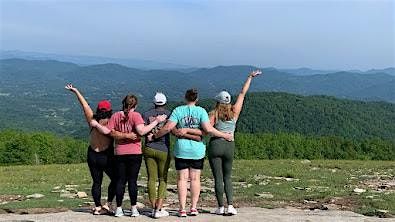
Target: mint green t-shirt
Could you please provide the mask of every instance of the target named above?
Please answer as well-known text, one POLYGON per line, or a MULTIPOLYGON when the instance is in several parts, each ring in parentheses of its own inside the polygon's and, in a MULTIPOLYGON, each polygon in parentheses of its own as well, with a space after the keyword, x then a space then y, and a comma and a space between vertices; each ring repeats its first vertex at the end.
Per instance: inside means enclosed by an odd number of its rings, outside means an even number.
MULTIPOLYGON (((193 128, 197 129, 201 128, 201 124, 205 122, 209 122, 209 118, 207 113, 205 109, 201 107, 192 105, 184 105, 178 107, 174 109, 169 119, 171 121, 177 123, 177 128, 193 128)), ((174 152, 175 157, 185 159, 193 159, 195 160, 204 158, 205 154, 206 147, 203 142, 198 142, 193 140, 185 139, 181 139, 179 138, 176 140, 174 152)))

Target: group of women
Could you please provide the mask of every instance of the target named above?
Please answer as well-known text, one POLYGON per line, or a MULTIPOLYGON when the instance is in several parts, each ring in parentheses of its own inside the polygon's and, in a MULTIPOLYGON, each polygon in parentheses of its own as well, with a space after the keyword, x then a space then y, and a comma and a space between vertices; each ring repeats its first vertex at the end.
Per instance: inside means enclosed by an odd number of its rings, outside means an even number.
POLYGON ((131 217, 140 216, 137 206, 137 180, 143 158, 147 169, 148 181, 148 194, 152 209, 152 217, 157 218, 169 216, 168 212, 163 209, 163 202, 166 196, 167 176, 172 156, 170 152, 170 132, 177 137, 174 147, 174 159, 177 172, 177 185, 179 204, 178 216, 182 217, 198 215, 197 205, 200 193, 200 177, 206 154, 206 147, 202 138, 205 134, 211 136, 208 148, 208 157, 215 183, 215 191, 218 207, 214 213, 221 215, 236 215, 237 211, 233 206, 233 191, 231 177, 234 152, 234 133, 237 121, 243 106, 244 99, 253 78, 262 73, 258 70, 250 73, 234 105, 231 104, 231 95, 224 90, 214 97, 217 103, 214 110, 208 114, 205 109, 196 105, 198 101, 198 92, 194 89, 187 90, 185 94, 186 104, 175 108, 171 113, 166 108, 167 99, 163 93, 156 93, 153 99, 154 108, 142 114, 136 111, 138 100, 135 95, 127 95, 122 101, 122 110, 112 114, 111 104, 108 100, 99 101, 95 115, 87 102, 78 89, 69 84, 65 87, 76 95, 83 109, 87 122, 90 127, 90 144, 88 149, 87 160, 93 182, 91 191, 95 204, 93 214, 97 215, 106 212, 113 212, 116 217, 124 216, 122 205, 126 184, 128 185, 128 191, 131 203, 131 217), (101 202, 101 188, 104 172, 110 177, 107 201, 103 206, 101 202), (188 180, 190 181, 191 205, 188 214, 186 210, 188 180), (117 206, 114 213, 112 207, 112 202, 115 196, 117 206), (227 207, 226 211, 223 196, 226 193, 227 207), (141 137, 145 136, 143 148, 141 137))

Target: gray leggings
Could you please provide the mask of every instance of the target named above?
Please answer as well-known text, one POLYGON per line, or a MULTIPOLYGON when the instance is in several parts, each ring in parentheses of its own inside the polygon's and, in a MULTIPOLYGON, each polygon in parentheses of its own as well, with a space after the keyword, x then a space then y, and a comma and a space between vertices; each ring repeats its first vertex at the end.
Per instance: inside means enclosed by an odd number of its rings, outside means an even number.
POLYGON ((233 205, 233 190, 231 177, 235 146, 235 142, 229 142, 225 140, 217 138, 212 138, 209 144, 208 155, 209 161, 214 178, 215 182, 215 189, 216 197, 219 207, 224 206, 224 201, 223 196, 224 190, 226 195, 228 205, 233 205))

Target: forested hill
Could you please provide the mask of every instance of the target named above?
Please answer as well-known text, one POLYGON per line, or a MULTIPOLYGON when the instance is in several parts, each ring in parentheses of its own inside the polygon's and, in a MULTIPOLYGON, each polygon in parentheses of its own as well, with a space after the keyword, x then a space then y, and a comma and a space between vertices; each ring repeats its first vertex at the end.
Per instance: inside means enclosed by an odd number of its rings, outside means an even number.
MULTIPOLYGON (((260 93, 250 93, 246 98, 241 116, 237 127, 237 131, 242 132, 254 133, 261 132, 268 132, 272 133, 285 132, 299 133, 303 135, 320 136, 338 136, 351 139, 361 139, 375 137, 386 139, 395 140, 395 104, 380 102, 367 102, 348 100, 325 96, 302 96, 285 93, 264 92, 260 93)), ((199 104, 209 110, 215 106, 215 102, 211 100, 202 100, 199 104)))

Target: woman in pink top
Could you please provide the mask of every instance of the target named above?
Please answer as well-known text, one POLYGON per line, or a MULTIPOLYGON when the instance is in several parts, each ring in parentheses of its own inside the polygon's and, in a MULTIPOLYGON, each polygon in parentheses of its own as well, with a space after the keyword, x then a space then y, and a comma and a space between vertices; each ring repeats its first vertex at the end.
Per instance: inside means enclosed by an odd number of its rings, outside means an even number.
MULTIPOLYGON (((123 216, 122 203, 126 185, 128 182, 128 189, 132 208, 132 212, 131 216, 133 217, 140 216, 136 206, 137 200, 137 180, 142 160, 141 138, 138 136, 136 140, 128 139, 115 139, 115 152, 117 176, 116 195, 117 208, 115 214, 116 217, 123 216)), ((113 114, 108 123, 107 128, 111 131, 111 135, 117 134, 118 132, 123 133, 134 133, 142 136, 148 133, 158 124, 165 121, 167 117, 166 115, 157 116, 155 120, 148 125, 145 125, 141 114, 135 111, 138 101, 136 96, 132 95, 128 95, 122 100, 123 110, 113 114)))

